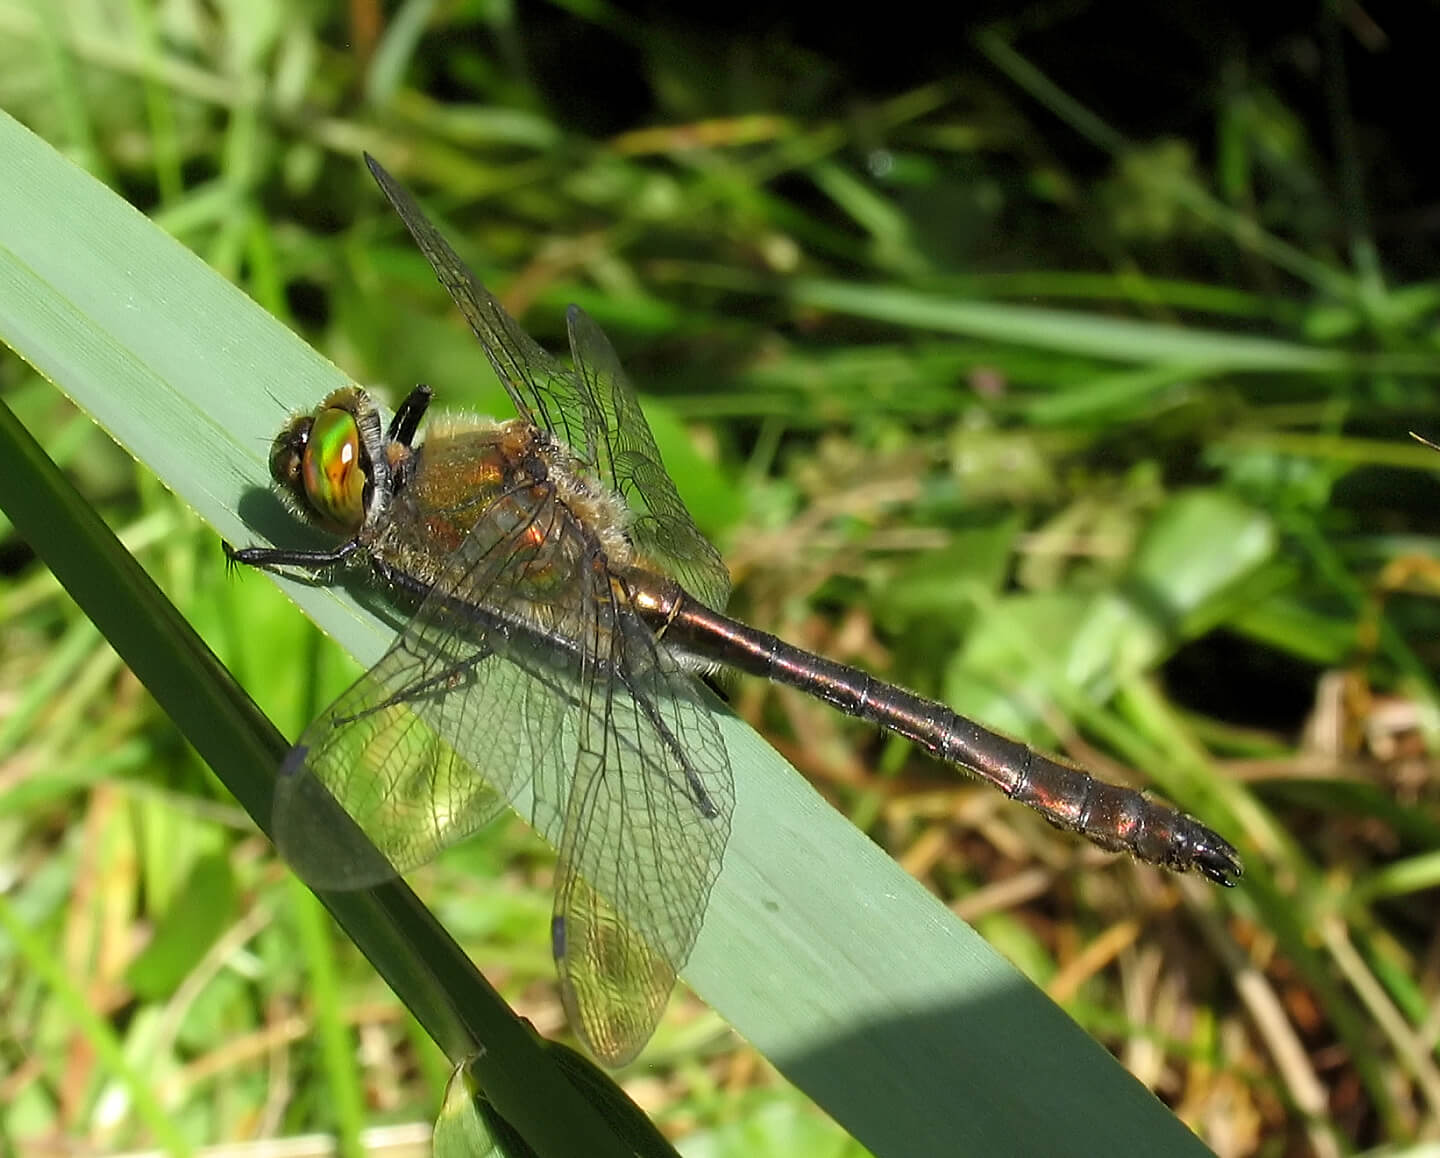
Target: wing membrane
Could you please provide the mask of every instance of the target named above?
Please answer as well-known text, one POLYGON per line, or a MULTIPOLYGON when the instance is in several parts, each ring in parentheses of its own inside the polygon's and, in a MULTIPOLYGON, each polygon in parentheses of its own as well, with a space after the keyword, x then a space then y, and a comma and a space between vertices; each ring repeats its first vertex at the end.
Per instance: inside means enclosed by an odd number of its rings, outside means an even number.
POLYGON ((690 593, 719 611, 728 599, 730 579, 722 559, 695 524, 667 472, 634 390, 608 338, 590 317, 573 305, 567 313, 567 325, 575 371, 568 370, 532 340, 463 262, 403 186, 367 155, 371 172, 476 335, 520 414, 559 437, 585 464, 626 499, 634 518, 629 530, 640 554, 657 569, 676 578, 690 593))
POLYGON ((635 391, 610 342, 599 326, 580 307, 572 305, 567 312, 567 327, 576 370, 584 392, 588 443, 592 448, 592 465, 626 501, 633 518, 628 530, 639 554, 655 569, 678 580, 687 591, 715 610, 724 609, 730 589, 730 575, 719 553, 697 527, 661 461, 661 457, 635 391))
POLYGON ((587 417, 573 383, 573 375, 530 338, 483 285, 424 214, 408 190, 367 154, 365 159, 371 173, 480 342, 496 374, 523 418, 552 432, 577 451, 583 448, 587 417))
MULTIPOLYGON (((274 838, 286 860, 312 886, 328 890, 371 886, 432 859, 442 848, 472 833, 498 815, 505 802, 466 763, 425 717, 418 701, 430 693, 413 689, 426 682, 423 660, 398 643, 308 728, 282 767, 274 805, 274 838)), ((493 657, 480 657, 473 667, 472 677, 483 683, 497 665, 493 657)))
POLYGON ((579 749, 561 843, 554 923, 555 950, 565 1003, 572 1023, 593 1052, 610 1066, 630 1061, 648 1039, 698 935, 710 890, 719 872, 733 812, 733 783, 724 743, 693 678, 656 645, 648 630, 626 608, 610 605, 615 629, 606 633, 611 650, 586 658, 592 669, 581 677, 591 685, 578 723, 579 749))

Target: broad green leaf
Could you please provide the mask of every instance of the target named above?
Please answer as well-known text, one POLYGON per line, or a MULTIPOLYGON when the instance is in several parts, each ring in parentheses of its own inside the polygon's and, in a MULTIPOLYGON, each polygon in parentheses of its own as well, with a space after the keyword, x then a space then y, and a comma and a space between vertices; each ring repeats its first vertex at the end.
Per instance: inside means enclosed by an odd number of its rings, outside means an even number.
MULTIPOLYGON (((858 1139, 880 1154, 952 1153, 985 1154, 1205 1153, 1203 1146, 1099 1045, 829 805, 748 727, 728 716, 720 721, 735 768, 738 801, 731 845, 686 976, 699 993, 858 1139)), ((8 118, 0 117, 0 336, 78 402, 226 537, 252 542, 258 532, 286 531, 265 495, 265 449, 283 407, 308 405, 343 380, 336 369, 141 216, 8 118)), ((282 584, 297 603, 365 663, 378 657, 390 631, 341 590, 282 584)))

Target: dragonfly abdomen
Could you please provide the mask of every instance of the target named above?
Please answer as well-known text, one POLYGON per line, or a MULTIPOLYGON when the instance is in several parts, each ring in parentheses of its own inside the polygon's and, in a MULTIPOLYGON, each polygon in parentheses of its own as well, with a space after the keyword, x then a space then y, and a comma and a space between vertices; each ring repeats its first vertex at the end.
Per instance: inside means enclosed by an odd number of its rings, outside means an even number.
POLYGON ((941 704, 847 666, 812 654, 684 598, 666 607, 666 630, 690 652, 813 694, 841 711, 913 741, 935 757, 985 780, 1019 802, 1028 805, 1057 827, 1082 834, 1103 849, 1128 852, 1142 860, 1178 871, 1196 870, 1215 882, 1232 886, 1242 871, 1236 851, 1222 837, 1181 811, 1132 789, 1099 781, 1078 768, 1034 751, 1019 741, 986 729, 941 704))

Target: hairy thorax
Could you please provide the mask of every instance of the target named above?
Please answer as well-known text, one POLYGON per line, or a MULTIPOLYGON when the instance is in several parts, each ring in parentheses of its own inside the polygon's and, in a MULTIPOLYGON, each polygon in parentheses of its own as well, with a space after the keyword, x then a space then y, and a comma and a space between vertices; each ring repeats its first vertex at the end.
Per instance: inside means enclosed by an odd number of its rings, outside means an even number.
POLYGON ((610 489, 582 472, 568 449, 552 436, 521 420, 502 422, 461 418, 435 424, 409 462, 399 464, 403 480, 383 519, 368 536, 370 552, 388 566, 428 587, 438 582, 444 568, 464 567, 475 589, 502 582, 549 628, 565 617, 566 591, 585 588, 604 575, 630 566, 633 553, 626 531, 627 512, 623 502, 610 489))

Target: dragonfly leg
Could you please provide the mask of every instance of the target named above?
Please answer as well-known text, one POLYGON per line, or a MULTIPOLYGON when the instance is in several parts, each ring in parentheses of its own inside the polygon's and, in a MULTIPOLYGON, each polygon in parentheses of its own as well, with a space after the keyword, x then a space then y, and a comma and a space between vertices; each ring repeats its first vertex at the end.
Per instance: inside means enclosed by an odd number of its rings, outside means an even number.
POLYGON ((463 679, 469 676, 480 663, 495 654, 487 647, 481 647, 476 654, 437 673, 416 684, 403 688, 391 696, 352 715, 336 715, 331 722, 336 727, 347 725, 365 717, 401 704, 417 703, 434 692, 448 693, 463 679))
POLYGON ((388 429, 386 437, 387 442, 397 442, 408 448, 411 446, 419 425, 433 397, 433 390, 425 384, 418 384, 409 394, 396 411, 388 429))
POLYGON ((227 542, 222 542, 222 547, 229 562, 262 567, 290 566, 313 570, 331 566, 344 561, 360 547, 359 539, 353 539, 333 549, 325 551, 297 550, 257 547, 236 548, 227 542))
POLYGON ((655 707, 651 697, 637 692, 636 686, 626 674, 620 672, 620 679, 629 691, 652 727, 670 749, 673 755, 683 768, 687 791, 702 817, 711 821, 719 816, 720 810, 685 753, 684 747, 655 707))

